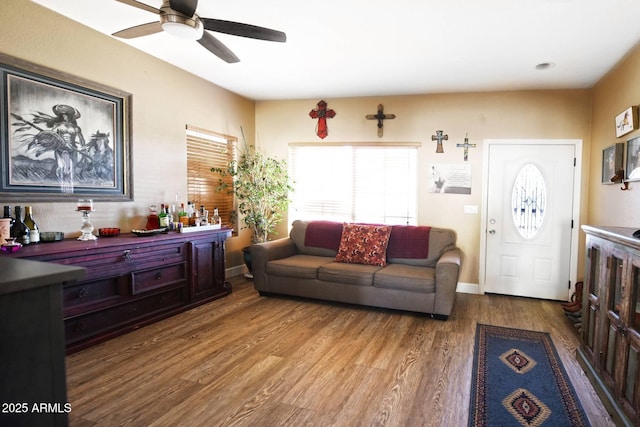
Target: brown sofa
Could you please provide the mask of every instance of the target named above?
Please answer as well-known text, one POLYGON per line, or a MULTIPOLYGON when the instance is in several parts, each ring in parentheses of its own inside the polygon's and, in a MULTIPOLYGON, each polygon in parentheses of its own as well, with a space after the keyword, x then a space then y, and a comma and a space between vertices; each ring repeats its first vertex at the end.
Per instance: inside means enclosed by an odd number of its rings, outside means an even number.
POLYGON ((424 313, 446 320, 453 309, 460 266, 460 250, 456 246, 456 235, 453 230, 433 227, 403 226, 393 226, 386 247, 386 266, 335 261, 339 254, 341 233, 343 224, 320 221, 307 222, 296 220, 292 225, 289 237, 252 245, 250 249, 254 286, 261 295, 281 294, 424 313))

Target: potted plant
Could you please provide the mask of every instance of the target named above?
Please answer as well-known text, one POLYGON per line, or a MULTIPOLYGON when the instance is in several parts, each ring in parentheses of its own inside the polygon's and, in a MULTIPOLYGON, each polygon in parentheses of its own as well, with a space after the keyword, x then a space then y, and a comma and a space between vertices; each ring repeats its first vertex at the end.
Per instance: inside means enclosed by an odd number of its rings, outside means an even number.
MULTIPOLYGON (((217 191, 226 191, 235 196, 238 210, 244 224, 244 228, 252 229, 252 243, 258 243, 267 241, 270 234, 277 234, 276 228, 283 218, 282 211, 286 209, 289 203, 288 194, 292 189, 285 161, 267 156, 253 145, 248 147, 245 140, 245 149, 238 159, 230 161, 225 168, 211 168, 211 171, 220 175, 217 191), (225 179, 226 177, 233 177, 232 185, 225 179)), ((247 263, 248 248, 244 248, 245 260, 251 272, 250 261, 247 263)))

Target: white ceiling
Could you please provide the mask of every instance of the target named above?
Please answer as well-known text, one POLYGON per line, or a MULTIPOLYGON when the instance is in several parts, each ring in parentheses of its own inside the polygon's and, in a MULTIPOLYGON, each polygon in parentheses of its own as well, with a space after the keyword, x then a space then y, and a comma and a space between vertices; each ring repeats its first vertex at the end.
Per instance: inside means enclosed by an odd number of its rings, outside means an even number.
MULTIPOLYGON (((197 42, 177 39, 163 33, 122 41, 236 93, 255 100, 348 97, 505 90, 573 88, 590 88, 640 40, 640 0, 336 0, 313 1, 287 0, 200 0, 197 11, 198 16, 241 22, 280 30, 287 34, 287 43, 276 43, 212 33, 239 57, 241 62, 229 65, 211 54, 197 42), (556 65, 544 71, 536 70, 534 66, 545 61, 556 65)), ((157 20, 157 15, 111 0, 32 0, 37 3, 106 34, 132 26, 157 20)), ((162 0, 139 0, 158 9, 162 0)))

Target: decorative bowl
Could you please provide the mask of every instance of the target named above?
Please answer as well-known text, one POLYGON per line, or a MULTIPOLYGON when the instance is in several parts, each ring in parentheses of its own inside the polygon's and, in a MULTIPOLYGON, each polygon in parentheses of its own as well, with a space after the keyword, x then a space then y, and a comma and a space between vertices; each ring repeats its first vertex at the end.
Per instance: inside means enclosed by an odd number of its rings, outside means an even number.
POLYGON ((99 236, 106 237, 115 237, 119 235, 120 233, 120 229, 118 228, 98 228, 99 236))
POLYGON ((15 238, 8 238, 10 239, 6 239, 6 243, 5 243, 0 246, 0 250, 7 253, 12 253, 16 252, 22 247, 22 243, 15 242, 15 238))
POLYGON ((54 232, 50 231, 52 232, 40 232, 40 241, 43 242, 52 242, 59 241, 64 239, 64 232, 54 232))

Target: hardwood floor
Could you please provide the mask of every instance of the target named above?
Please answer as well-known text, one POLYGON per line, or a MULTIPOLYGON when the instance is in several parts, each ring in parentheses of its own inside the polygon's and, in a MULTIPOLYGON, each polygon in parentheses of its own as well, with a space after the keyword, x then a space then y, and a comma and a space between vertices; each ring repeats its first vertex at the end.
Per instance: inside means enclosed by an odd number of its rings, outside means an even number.
POLYGON ((66 357, 71 426, 276 426, 463 426, 467 425, 475 328, 475 322, 550 332, 557 350, 593 426, 612 426, 609 416, 574 358, 579 335, 555 302, 491 295, 458 294, 453 314, 446 322, 417 314, 283 297, 260 297, 249 282, 240 277, 232 279, 234 290, 232 295, 66 357))

